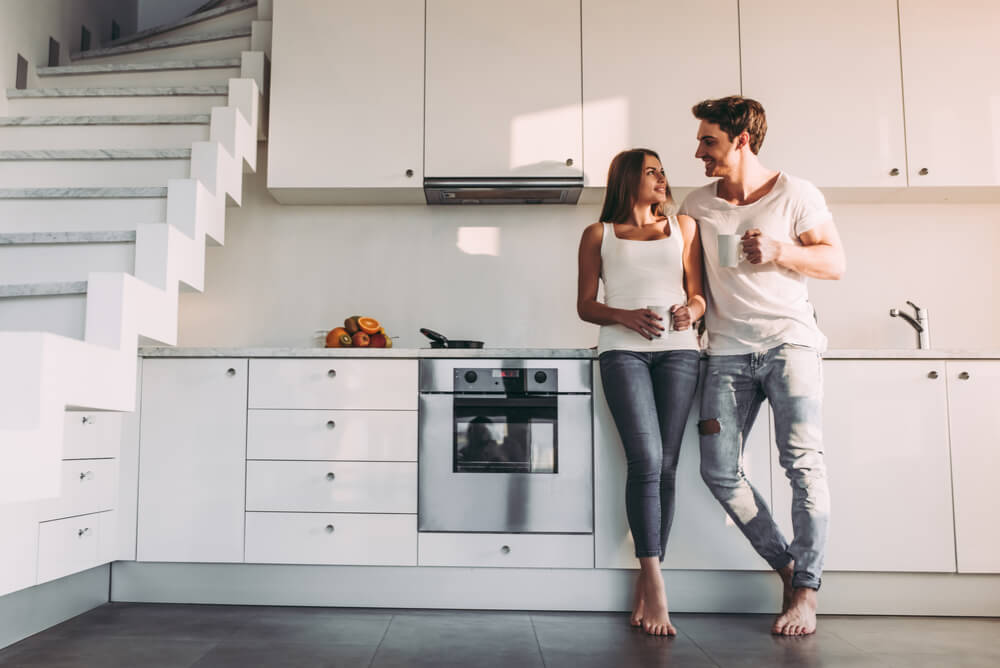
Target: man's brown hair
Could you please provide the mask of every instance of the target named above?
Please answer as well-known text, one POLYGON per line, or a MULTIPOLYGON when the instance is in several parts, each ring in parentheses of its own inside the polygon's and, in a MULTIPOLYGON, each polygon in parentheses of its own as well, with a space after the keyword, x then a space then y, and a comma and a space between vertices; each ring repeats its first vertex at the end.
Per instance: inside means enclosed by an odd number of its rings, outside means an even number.
POLYGON ((703 101, 693 106, 692 113, 697 119, 718 125, 732 141, 745 130, 749 136, 749 148, 754 155, 758 154, 767 130, 766 116, 762 105, 755 100, 739 96, 730 96, 723 98, 703 101))

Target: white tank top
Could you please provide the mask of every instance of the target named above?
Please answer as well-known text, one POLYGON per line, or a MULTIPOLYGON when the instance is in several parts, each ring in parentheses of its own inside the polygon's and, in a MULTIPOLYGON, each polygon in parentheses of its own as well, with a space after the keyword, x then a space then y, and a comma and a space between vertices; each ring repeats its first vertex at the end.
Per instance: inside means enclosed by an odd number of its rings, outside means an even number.
MULTIPOLYGON (((613 223, 603 223, 603 236, 601 244, 601 274, 604 284, 605 303, 612 308, 633 309, 654 306, 669 306, 686 303, 687 297, 683 279, 683 240, 676 217, 671 215, 668 219, 670 237, 648 241, 621 239, 616 236, 613 223)), ((679 331, 665 329, 660 337, 649 340, 638 333, 622 325, 601 325, 597 350, 599 354, 608 350, 652 351, 699 349, 695 332, 691 329, 679 331)))

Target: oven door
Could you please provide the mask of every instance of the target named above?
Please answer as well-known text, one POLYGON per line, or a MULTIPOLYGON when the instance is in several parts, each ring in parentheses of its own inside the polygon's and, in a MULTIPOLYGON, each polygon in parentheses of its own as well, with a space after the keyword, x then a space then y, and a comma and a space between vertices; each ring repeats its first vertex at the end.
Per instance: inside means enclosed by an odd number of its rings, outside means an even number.
POLYGON ((420 531, 583 533, 593 532, 593 465, 591 396, 587 395, 559 395, 544 397, 509 397, 502 395, 421 394, 419 403, 418 504, 418 527, 420 531))

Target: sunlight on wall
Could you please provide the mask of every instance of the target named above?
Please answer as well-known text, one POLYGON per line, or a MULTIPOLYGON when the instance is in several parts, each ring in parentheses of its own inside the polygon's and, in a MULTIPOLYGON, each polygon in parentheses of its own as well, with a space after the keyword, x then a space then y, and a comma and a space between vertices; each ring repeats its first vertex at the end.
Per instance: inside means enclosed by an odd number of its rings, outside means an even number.
POLYGON ((457 241, 456 246, 463 252, 470 255, 485 255, 498 256, 500 232, 498 227, 459 227, 457 233, 457 241))
POLYGON ((1000 96, 995 95, 990 97, 990 133, 992 137, 993 145, 992 157, 993 163, 993 181, 1000 184, 1000 96))
POLYGON ((582 133, 582 120, 580 107, 576 104, 563 107, 516 116, 511 120, 510 149, 510 168, 515 174, 519 171, 530 171, 531 175, 564 175, 582 170, 583 156, 579 154, 580 137, 582 133), (573 159, 573 165, 567 169, 566 159, 573 159))
POLYGON ((589 133, 585 147, 585 185, 602 187, 606 185, 607 172, 611 161, 618 152, 632 147, 629 125, 629 102, 625 96, 584 102, 584 114, 589 126, 602 128, 599 133, 589 133))

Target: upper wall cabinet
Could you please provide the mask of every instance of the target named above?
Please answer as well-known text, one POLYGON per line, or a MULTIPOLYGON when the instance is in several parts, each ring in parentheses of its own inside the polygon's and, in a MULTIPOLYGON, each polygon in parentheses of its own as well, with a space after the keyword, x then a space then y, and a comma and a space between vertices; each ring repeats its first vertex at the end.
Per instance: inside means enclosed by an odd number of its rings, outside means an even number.
MULTIPOLYGON (((426 0, 426 83, 425 174, 429 177, 573 177, 582 175, 581 83, 580 78, 580 0, 506 0, 502 2, 469 2, 465 0, 426 0)), ((379 3, 379 16, 386 11, 379 3)))
POLYGON ((701 100, 740 93, 738 9, 736 0, 709 0, 695 3, 684 0, 583 0, 582 5, 585 186, 604 187, 610 162, 618 151, 635 147, 651 148, 659 153, 671 186, 698 186, 707 182, 701 162, 695 159, 697 125, 690 108, 701 100))
MULTIPOLYGON (((897 10, 896 0, 741 0, 740 5, 740 39, 744 94, 761 102, 767 113, 768 129, 760 156, 765 165, 806 178, 823 187, 903 187, 907 185, 897 10)), ((907 114, 911 113, 907 82, 907 114)))
POLYGON ((909 166, 909 184, 916 186, 1000 186, 1000 77, 997 66, 1000 61, 1000 3, 983 0, 899 0, 899 13, 909 166))
POLYGON ((376 4, 344 0, 302 0, 274 4, 268 159, 268 188, 281 203, 343 202, 366 201, 377 187, 377 201, 422 201, 424 42, 424 5, 412 0, 382 0, 376 4))

